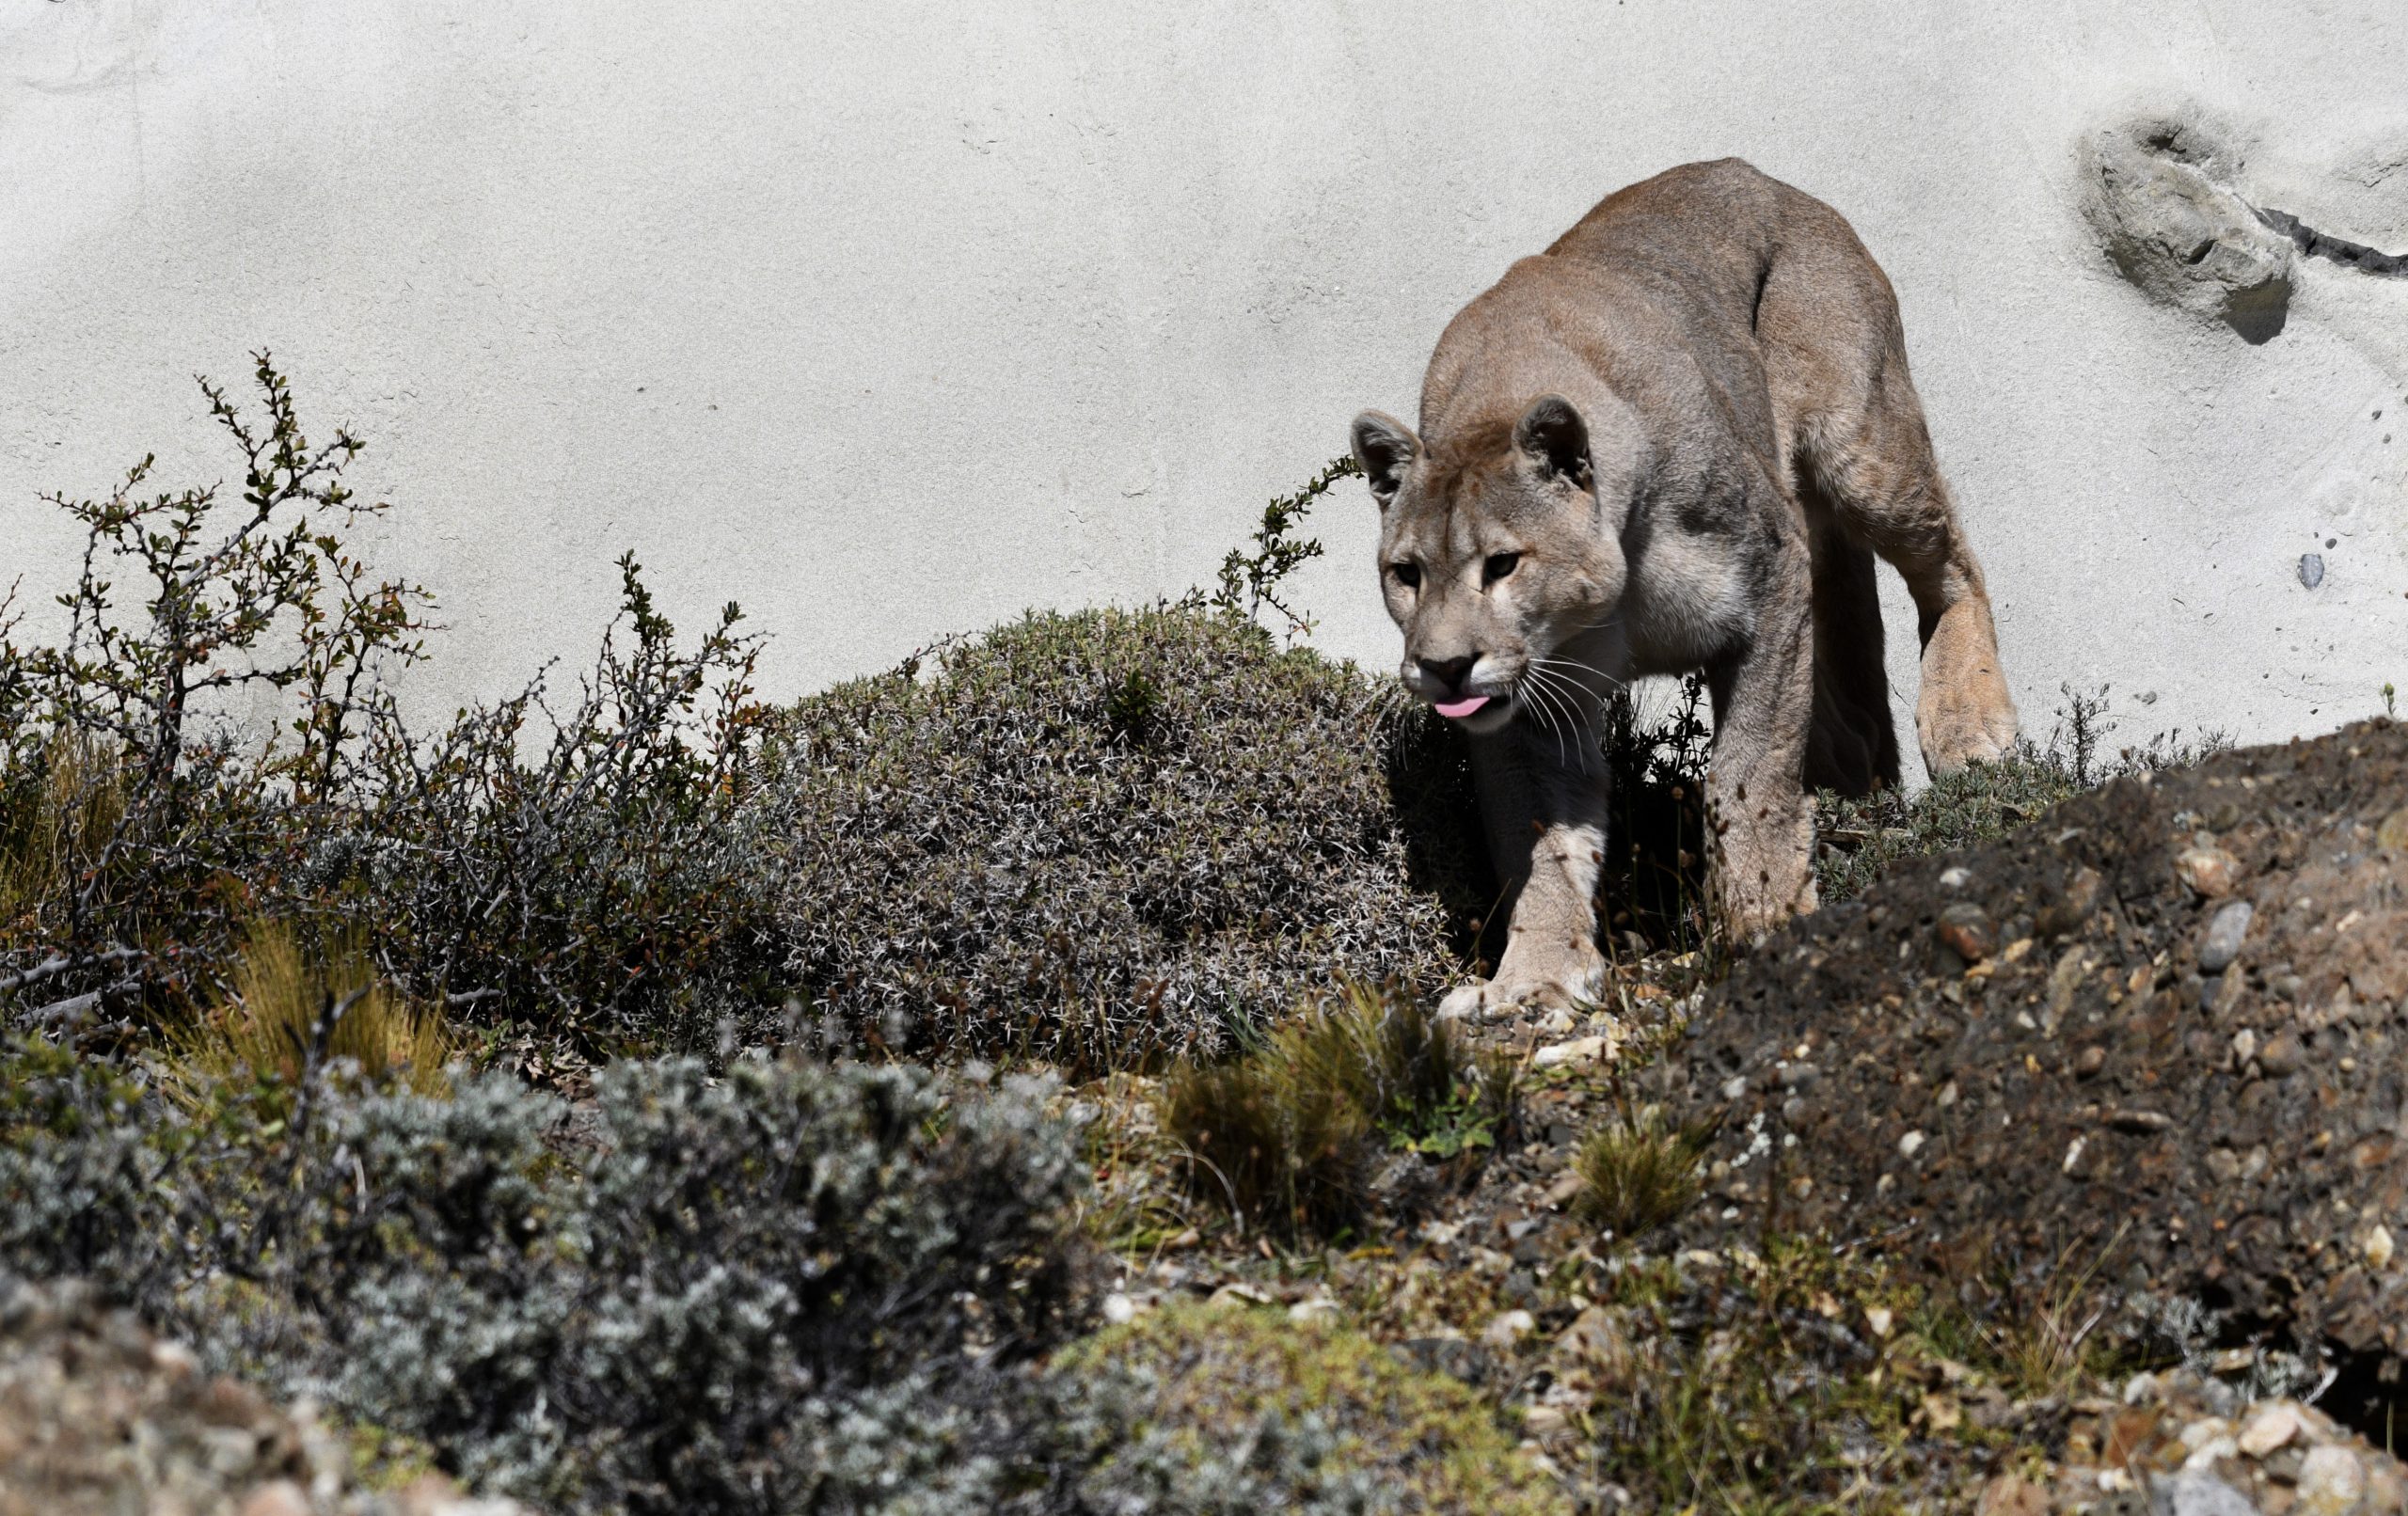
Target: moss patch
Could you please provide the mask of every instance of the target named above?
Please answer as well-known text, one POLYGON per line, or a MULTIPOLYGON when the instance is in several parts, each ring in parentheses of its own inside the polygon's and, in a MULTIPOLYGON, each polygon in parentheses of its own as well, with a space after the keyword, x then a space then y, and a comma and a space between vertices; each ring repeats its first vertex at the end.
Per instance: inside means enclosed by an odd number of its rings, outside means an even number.
POLYGON ((1196 1468, 1272 1443, 1307 1450, 1295 1460, 1285 1489, 1263 1491, 1304 1502, 1358 1488, 1368 1499, 1358 1509, 1402 1512, 1552 1513, 1571 1510, 1552 1481, 1514 1451, 1513 1440, 1471 1390, 1450 1379, 1413 1369, 1370 1338, 1346 1327, 1242 1305, 1171 1305, 1078 1343, 1055 1358, 1060 1372, 1119 1375, 1132 1386, 1138 1439, 1158 1435, 1175 1459, 1196 1468))

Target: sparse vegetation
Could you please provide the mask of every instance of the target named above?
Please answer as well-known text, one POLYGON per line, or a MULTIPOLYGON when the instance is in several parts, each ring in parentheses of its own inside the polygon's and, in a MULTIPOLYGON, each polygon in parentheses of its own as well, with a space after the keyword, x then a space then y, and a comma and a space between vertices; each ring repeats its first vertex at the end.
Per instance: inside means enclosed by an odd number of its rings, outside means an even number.
POLYGON ((1292 1322, 1280 1314, 1239 1304, 1170 1306, 1081 1342, 1055 1359, 1055 1375, 1094 1382, 1118 1411, 1120 1436, 1086 1477, 1087 1496, 1097 1510, 1189 1512, 1294 1511, 1319 1513, 1473 1512, 1529 1516, 1571 1510, 1552 1480, 1523 1461, 1481 1398, 1456 1382, 1411 1368, 1367 1336, 1325 1321, 1292 1322))
POLYGON ((1659 1106, 1640 1105, 1608 1120, 1583 1139, 1572 1161, 1582 1185, 1575 1203, 1581 1219, 1621 1240, 1638 1237, 1675 1218, 1699 1193, 1699 1169, 1712 1133, 1695 1125, 1675 1126, 1659 1106))
MULTIPOLYGON (((1613 790, 1610 986, 1598 1015, 1465 1030, 1427 1014, 1502 913, 1479 840, 1462 736, 1379 681, 1291 644, 1309 625, 1285 581, 1321 550, 1298 525, 1351 462, 1273 501, 1212 592, 1142 608, 1034 615, 780 709, 762 704, 737 608, 684 640, 624 560, 621 614, 571 694, 547 676, 430 731, 404 722, 382 677, 427 654, 424 592, 376 578, 342 545, 356 438, 312 449, 264 356, 257 427, 213 387, 209 403, 243 457, 240 498, 203 490, 61 503, 91 534, 63 646, 28 646, 0 601, 0 1271, 87 1276, 226 1370, 320 1401, 391 1468, 434 1466, 562 1511, 995 1511, 1031 1516, 1645 1508, 1745 1511, 1946 1507, 2015 1440, 2009 1400, 2079 1400, 2109 1368, 2092 1275, 2067 1261, 2027 1319, 1928 1297, 1862 1250, 1791 1236, 1700 1250, 1688 1228, 1770 1177, 1703 1166, 1714 1136, 1663 1102, 1723 963, 1703 925, 1704 688, 1611 702, 1592 737, 1613 790), (270 740, 234 724, 221 697, 239 687, 285 697, 270 740)), ((2103 698, 2073 697, 2052 740, 1907 797, 1825 803, 1825 898, 1842 901, 1902 858, 1978 844, 2086 784, 2196 755, 2170 740, 2107 757, 2103 698)))
POLYGON ((1374 1164, 1385 1151, 1408 1151, 1440 1161, 1493 1145, 1511 1113, 1513 1082, 1512 1064, 1495 1056, 1481 1058, 1414 1000, 1356 985, 1273 1029, 1259 1047, 1229 1062, 1186 1064, 1167 1077, 1161 1098, 1161 1126, 1183 1152, 1192 1187, 1254 1225, 1286 1237, 1332 1236, 1364 1218, 1374 1164))
POLYGON ((2121 775, 2187 766, 2231 744, 2217 732, 2188 742, 2178 732, 2159 734, 2144 744, 2105 751, 2116 723, 2107 716, 2107 688, 2089 696, 2069 688, 2046 743, 2023 739, 2006 758, 1936 778, 1918 795, 1891 790, 1857 800, 1819 795, 1817 877, 1823 905, 1848 900, 1901 861, 1972 846, 2002 835, 2059 802, 2121 775))

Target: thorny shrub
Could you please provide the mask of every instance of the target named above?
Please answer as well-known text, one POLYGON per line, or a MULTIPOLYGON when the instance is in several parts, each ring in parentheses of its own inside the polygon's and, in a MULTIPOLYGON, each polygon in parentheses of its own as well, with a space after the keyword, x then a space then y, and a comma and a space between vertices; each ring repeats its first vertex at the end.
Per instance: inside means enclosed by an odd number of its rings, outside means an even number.
POLYGON ((1307 650, 1283 650, 1257 625, 1189 605, 1033 616, 939 652, 934 663, 839 686, 772 719, 745 826, 774 854, 788 979, 871 1045, 1031 1055, 1085 1071, 1215 1054, 1337 975, 1394 979, 1418 990, 1434 989, 1450 971, 1443 898, 1469 898, 1462 800, 1447 806, 1443 768, 1462 765, 1426 714, 1307 650))
POLYGON ((383 678, 424 655, 425 592, 371 576, 340 536, 361 511, 341 477, 362 446, 347 434, 312 449, 281 376, 260 355, 263 431, 210 387, 211 407, 244 458, 240 503, 210 488, 139 497, 147 465, 105 502, 58 500, 88 531, 64 645, 21 647, 0 605, 0 703, 11 719, 0 762, 0 1004, 13 1023, 109 1048, 195 1021, 222 1001, 253 919, 357 943, 396 995, 471 1021, 479 1053, 574 1089, 590 1061, 625 1052, 712 1050, 729 1022, 760 1041, 800 998, 857 1046, 1021 1053, 1091 1070, 1214 1050, 1338 971, 1436 987, 1452 971, 1450 935, 1488 895, 1465 799, 1461 738, 1351 667, 1289 649, 1252 620, 1313 545, 1291 538, 1293 520, 1345 470, 1336 466, 1267 512, 1254 556, 1234 556, 1218 599, 1025 620, 904 666, 768 714, 752 698, 756 643, 731 605, 697 643, 683 645, 625 558, 622 613, 571 699, 555 699, 547 675, 429 734, 406 725, 383 678), (262 741, 213 702, 247 684, 290 692, 291 718, 262 741), (111 583, 131 572, 154 587, 137 608, 120 608, 111 583))
POLYGON ((518 1027, 584 1055, 638 1046, 699 1046, 730 1003, 767 995, 778 960, 755 949, 768 893, 757 858, 734 827, 757 640, 739 632, 733 606, 689 652, 651 601, 631 558, 622 560, 624 610, 570 702, 555 703, 541 675, 516 697, 472 708, 432 735, 408 729, 385 685, 388 673, 424 655, 426 592, 373 576, 341 543, 345 527, 386 507, 360 504, 341 477, 364 446, 345 432, 319 447, 304 435, 286 383, 263 353, 256 364, 263 426, 203 381, 212 411, 243 460, 238 499, 214 486, 145 494, 148 460, 106 500, 54 499, 86 528, 87 545, 61 643, 18 645, 23 618, 0 613, 0 997, 15 1022, 103 1045, 196 1018, 221 998, 250 921, 263 916, 356 938, 394 989, 426 1004, 477 1005, 487 1027, 518 1027), (246 734, 225 699, 249 687, 285 692, 281 727, 246 734), (144 589, 130 604, 116 586, 129 576, 144 589))

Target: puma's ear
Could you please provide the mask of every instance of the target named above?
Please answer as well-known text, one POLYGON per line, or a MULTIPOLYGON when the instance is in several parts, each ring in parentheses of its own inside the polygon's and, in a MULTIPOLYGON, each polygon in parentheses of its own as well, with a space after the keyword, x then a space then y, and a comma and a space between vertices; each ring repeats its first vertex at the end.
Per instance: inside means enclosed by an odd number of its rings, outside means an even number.
POLYGON ((1404 424, 1383 413, 1368 410, 1354 419, 1352 430, 1353 450, 1377 502, 1384 510, 1399 491, 1405 470, 1419 453, 1419 441, 1404 424))
POLYGON ((1551 393, 1533 402, 1515 425, 1513 438, 1516 449, 1583 488, 1590 487, 1592 473, 1588 427, 1569 401, 1551 393))

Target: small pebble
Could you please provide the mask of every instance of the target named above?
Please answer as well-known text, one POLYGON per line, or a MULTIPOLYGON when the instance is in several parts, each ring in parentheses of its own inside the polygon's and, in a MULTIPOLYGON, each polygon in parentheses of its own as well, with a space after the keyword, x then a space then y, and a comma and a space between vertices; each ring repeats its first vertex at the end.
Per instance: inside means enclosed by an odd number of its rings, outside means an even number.
POLYGON ((2298 577, 2305 588, 2311 590, 2318 588, 2324 576, 2324 563, 2321 555, 2313 552, 2302 555, 2298 566, 2298 577))
POLYGON ((2210 845, 2187 848, 2175 859, 2175 872, 2181 882, 2199 895, 2210 898, 2219 898, 2231 892, 2239 868, 2238 861, 2224 849, 2210 845))
POLYGON ((1495 1318, 1482 1334, 1482 1341, 1492 1347, 1510 1348, 1535 1330, 1536 1322, 1533 1314, 1527 1310, 1515 1309, 1503 1312, 1495 1318))
POLYGON ((2297 1038, 2288 1034, 2279 1034, 2268 1040, 2258 1053, 2258 1063, 2266 1074, 2276 1077, 2286 1076, 2297 1070, 2303 1059, 2303 1050, 2297 1038))
POLYGON ((1948 907, 1941 913, 1937 930, 1941 940, 1969 963, 1975 963, 1988 957, 1995 949, 1995 937, 1987 914, 1977 906, 1966 903, 1948 907))
POLYGON ((2254 908, 2249 901, 2231 901, 2219 908, 2210 922, 2199 955, 2198 963, 2203 973, 2222 973, 2236 958, 2254 915, 2254 908))
POLYGON ((1541 1050, 1531 1058, 1532 1067, 1546 1068, 1560 1066, 1581 1066, 1597 1062, 1605 1051, 1605 1039, 1598 1036, 1589 1036, 1550 1046, 1541 1050))
POLYGON ((2290 1442, 2300 1431, 2300 1420, 2296 1411, 2288 1405, 2277 1403, 2259 1410, 2242 1429, 2237 1439, 2239 1449, 2252 1459, 2262 1459, 2290 1442))

